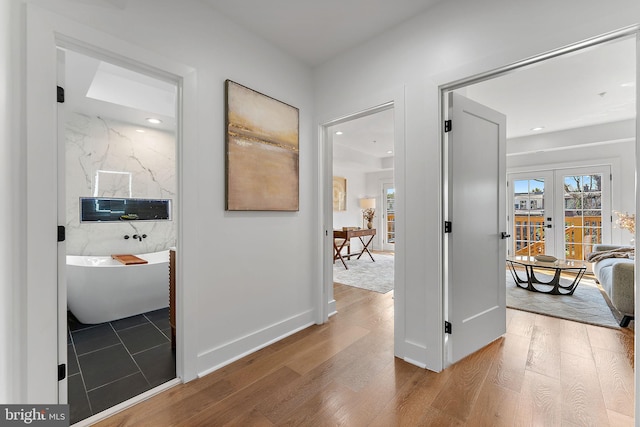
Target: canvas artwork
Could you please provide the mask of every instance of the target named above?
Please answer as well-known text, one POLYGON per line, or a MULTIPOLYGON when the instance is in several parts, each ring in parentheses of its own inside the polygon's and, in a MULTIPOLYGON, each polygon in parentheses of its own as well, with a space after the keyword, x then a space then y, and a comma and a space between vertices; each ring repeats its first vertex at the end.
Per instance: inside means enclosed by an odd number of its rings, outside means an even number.
POLYGON ((299 211, 299 110, 294 107, 255 91, 232 81, 226 80, 226 209, 232 211, 299 211))
POLYGON ((347 192, 346 178, 333 176, 333 211, 346 211, 346 190, 347 192))

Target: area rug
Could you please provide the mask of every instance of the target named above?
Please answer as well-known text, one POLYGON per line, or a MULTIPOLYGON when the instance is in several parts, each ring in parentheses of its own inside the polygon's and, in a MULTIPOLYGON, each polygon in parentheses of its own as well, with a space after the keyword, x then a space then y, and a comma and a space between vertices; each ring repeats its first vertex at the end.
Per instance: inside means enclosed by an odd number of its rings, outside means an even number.
MULTIPOLYGON (((580 322, 600 326, 618 329, 620 328, 608 304, 597 285, 592 279, 583 278, 580 282, 573 295, 552 295, 529 291, 516 286, 511 273, 507 270, 507 295, 506 299, 507 307, 580 322)), ((536 273, 541 280, 546 281, 552 277, 536 273)), ((563 284, 569 284, 573 280, 561 278, 563 284)))
POLYGON ((347 271, 338 259, 333 266, 333 281, 341 284, 360 288, 381 293, 386 293, 394 289, 394 255, 375 253, 373 255, 375 262, 371 261, 371 258, 365 253, 358 261, 353 256, 351 260, 344 259, 349 268, 347 271))

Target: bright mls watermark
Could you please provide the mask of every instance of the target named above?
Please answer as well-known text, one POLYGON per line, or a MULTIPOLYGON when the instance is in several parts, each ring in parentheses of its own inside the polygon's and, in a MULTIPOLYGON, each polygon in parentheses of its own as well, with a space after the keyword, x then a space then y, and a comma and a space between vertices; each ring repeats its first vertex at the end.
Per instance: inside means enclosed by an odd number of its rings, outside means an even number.
POLYGON ((69 418, 69 406, 61 404, 59 405, 0 405, 0 427, 19 426, 59 427, 67 427, 70 425, 69 418))

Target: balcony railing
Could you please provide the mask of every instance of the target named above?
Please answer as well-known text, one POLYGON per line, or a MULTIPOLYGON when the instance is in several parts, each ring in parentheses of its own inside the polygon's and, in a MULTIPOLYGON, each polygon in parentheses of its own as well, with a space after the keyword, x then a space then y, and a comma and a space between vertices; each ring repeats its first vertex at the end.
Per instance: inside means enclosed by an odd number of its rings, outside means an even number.
MULTIPOLYGON (((602 243, 602 216, 586 216, 582 217, 566 217, 564 228, 564 259, 584 260, 587 254, 592 251, 593 244, 602 243)), ((516 215, 514 219, 514 229, 512 235, 514 239, 514 251, 515 255, 533 256, 545 253, 545 224, 544 217, 538 216, 516 215)))

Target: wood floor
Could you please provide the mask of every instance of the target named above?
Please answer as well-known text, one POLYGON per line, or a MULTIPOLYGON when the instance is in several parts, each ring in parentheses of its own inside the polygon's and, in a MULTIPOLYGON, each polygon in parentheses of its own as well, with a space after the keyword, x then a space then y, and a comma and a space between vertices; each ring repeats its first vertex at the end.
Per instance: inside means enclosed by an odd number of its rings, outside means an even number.
POLYGON ((598 327, 512 310, 507 311, 507 335, 439 374, 420 369, 393 357, 393 293, 381 294, 335 284, 338 313, 325 325, 313 326, 200 379, 173 388, 102 422, 100 426, 268 426, 276 425, 339 426, 633 426, 634 395, 633 368, 633 333, 598 327))

